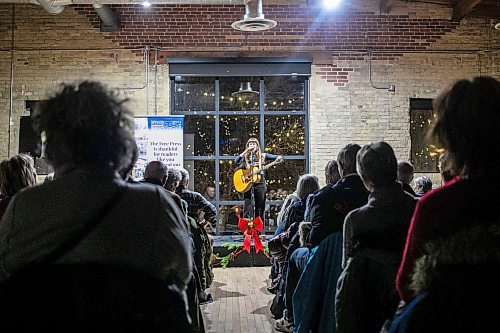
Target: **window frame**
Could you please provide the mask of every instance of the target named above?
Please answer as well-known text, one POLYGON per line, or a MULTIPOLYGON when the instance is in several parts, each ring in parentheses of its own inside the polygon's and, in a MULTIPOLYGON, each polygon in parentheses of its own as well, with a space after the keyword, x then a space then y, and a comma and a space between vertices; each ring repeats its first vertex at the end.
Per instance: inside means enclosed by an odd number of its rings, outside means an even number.
MULTIPOLYGON (((215 165, 215 178, 216 198, 213 203, 217 209, 217 221, 219 221, 220 213, 219 206, 236 205, 243 206, 243 200, 220 200, 220 161, 227 160, 234 160, 237 156, 220 156, 220 147, 217 143, 220 138, 220 117, 225 115, 250 116, 259 116, 259 140, 265 148, 264 134, 265 116, 304 115, 304 155, 283 155, 284 160, 305 160, 305 173, 309 173, 309 111, 311 66, 312 60, 308 58, 245 58, 230 59, 210 58, 203 59, 183 58, 176 59, 169 59, 170 101, 170 114, 187 116, 194 115, 201 116, 208 115, 215 116, 214 156, 184 156, 184 162, 205 160, 214 161, 215 165), (215 83, 214 110, 200 111, 175 111, 175 82, 176 76, 203 77, 214 77, 215 83), (304 80, 304 106, 302 111, 279 111, 265 110, 265 77, 284 76, 299 77, 304 80), (220 111, 220 79, 227 77, 242 77, 259 77, 259 111, 220 111)), ((274 205, 283 203, 283 200, 266 200, 266 205, 274 205)), ((218 222, 216 228, 216 235, 220 235, 220 227, 218 222)), ((265 228, 262 234, 266 234, 265 228)))

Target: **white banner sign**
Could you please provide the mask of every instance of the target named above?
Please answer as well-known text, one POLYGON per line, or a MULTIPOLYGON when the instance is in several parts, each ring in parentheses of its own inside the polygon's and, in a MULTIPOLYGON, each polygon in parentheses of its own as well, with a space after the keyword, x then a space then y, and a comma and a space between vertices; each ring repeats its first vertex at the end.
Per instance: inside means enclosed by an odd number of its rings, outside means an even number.
POLYGON ((148 116, 144 117, 135 117, 135 138, 137 143, 139 155, 133 174, 134 179, 139 180, 143 178, 144 171, 147 164, 152 161, 162 161, 170 168, 183 168, 183 138, 184 118, 181 116, 148 116))

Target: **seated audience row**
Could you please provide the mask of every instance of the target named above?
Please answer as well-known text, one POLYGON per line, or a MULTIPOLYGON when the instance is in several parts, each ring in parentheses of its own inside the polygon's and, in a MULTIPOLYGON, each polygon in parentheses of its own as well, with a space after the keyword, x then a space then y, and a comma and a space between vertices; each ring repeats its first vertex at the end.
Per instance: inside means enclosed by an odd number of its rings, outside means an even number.
MULTIPOLYGON (((488 299, 493 305, 499 287, 493 278, 500 270, 499 220, 493 208, 498 199, 499 182, 494 174, 496 160, 489 157, 498 155, 495 130, 499 126, 500 84, 495 78, 480 77, 469 80, 460 80, 445 90, 434 102, 436 117, 428 137, 430 142, 444 149, 439 166, 443 181, 443 185, 432 191, 432 181, 424 176, 415 179, 415 193, 409 185, 413 177, 413 168, 410 163, 396 160, 393 149, 385 141, 374 142, 364 146, 349 144, 342 149, 337 158, 341 179, 310 195, 307 200, 303 220, 299 228, 304 246, 287 255, 287 273, 281 277, 285 284, 285 311, 276 322, 276 330, 284 332, 451 332, 492 331, 500 324, 500 320, 494 309, 485 305, 488 299)), ((276 235, 272 242, 283 237, 276 235)), ((283 227, 291 225, 284 220, 283 227)), ((297 232, 289 229, 283 233, 297 232)))

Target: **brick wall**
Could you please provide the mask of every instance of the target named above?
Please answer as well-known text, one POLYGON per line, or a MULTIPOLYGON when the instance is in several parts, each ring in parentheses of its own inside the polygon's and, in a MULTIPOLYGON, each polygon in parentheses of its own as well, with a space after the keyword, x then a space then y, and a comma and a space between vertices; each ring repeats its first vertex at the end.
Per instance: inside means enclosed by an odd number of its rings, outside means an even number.
POLYGON ((42 99, 47 90, 59 82, 85 78, 102 80, 132 99, 132 106, 136 114, 151 113, 168 113, 168 69, 166 65, 148 66, 149 86, 146 85, 146 66, 143 55, 145 46, 158 46, 168 56, 291 56, 312 56, 314 60, 311 82, 310 115, 311 171, 322 177, 324 165, 328 159, 335 157, 342 146, 352 141, 362 144, 375 140, 386 140, 392 145, 400 159, 408 159, 410 151, 409 124, 409 97, 433 98, 442 86, 463 76, 488 75, 500 77, 500 57, 498 51, 500 44, 499 31, 492 30, 487 19, 468 19, 455 23, 450 21, 451 11, 436 5, 397 2, 390 14, 379 14, 378 3, 366 0, 357 0, 337 13, 323 15, 305 6, 264 6, 265 17, 278 21, 277 27, 265 32, 245 34, 229 27, 233 21, 243 19, 244 6, 157 5, 147 9, 130 5, 112 6, 122 17, 121 32, 100 32, 98 18, 91 6, 82 5, 67 7, 61 15, 51 16, 39 7, 30 5, 14 5, 15 33, 12 41, 12 5, 0 5, 0 159, 7 156, 10 85, 11 50, 14 50, 13 110, 10 154, 17 152, 19 116, 23 113, 24 99, 42 99), (396 85, 396 93, 372 88, 369 81, 367 48, 372 50, 372 83, 376 86, 396 85))

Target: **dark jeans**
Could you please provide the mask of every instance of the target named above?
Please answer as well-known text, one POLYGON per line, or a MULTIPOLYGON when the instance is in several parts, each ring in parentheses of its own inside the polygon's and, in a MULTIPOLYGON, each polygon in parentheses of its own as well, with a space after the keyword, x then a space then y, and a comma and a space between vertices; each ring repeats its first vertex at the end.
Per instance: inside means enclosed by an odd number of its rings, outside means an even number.
POLYGON ((302 247, 295 250, 290 257, 287 270, 286 282, 285 297, 285 307, 287 310, 287 320, 293 322, 293 302, 292 304, 293 294, 297 286, 302 273, 304 270, 309 259, 309 249, 305 247, 302 247))
POLYGON ((253 186, 255 206, 255 216, 254 213, 254 208, 251 201, 251 193, 252 189, 251 189, 244 193, 244 218, 255 218, 259 215, 264 223, 264 215, 267 187, 264 181, 260 183, 255 183, 253 186))

